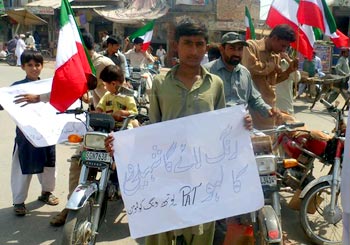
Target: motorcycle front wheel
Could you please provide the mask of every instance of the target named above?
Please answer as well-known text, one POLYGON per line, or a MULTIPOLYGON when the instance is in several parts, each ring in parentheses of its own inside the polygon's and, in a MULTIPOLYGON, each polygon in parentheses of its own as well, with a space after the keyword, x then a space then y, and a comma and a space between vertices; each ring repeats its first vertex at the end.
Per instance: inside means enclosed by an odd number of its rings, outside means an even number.
POLYGON ((93 209, 94 199, 90 198, 86 201, 83 207, 77 210, 69 210, 65 225, 64 224, 62 239, 61 244, 64 245, 87 245, 85 244, 92 245, 96 242, 97 231, 93 231, 92 223, 95 219, 93 209))
POLYGON ((331 212, 330 208, 331 196, 331 187, 328 182, 324 182, 315 186, 307 193, 302 201, 301 205, 300 214, 301 223, 304 231, 309 238, 316 244, 323 245, 338 245, 342 244, 342 229, 343 231, 341 200, 340 191, 336 192, 335 213, 331 212))

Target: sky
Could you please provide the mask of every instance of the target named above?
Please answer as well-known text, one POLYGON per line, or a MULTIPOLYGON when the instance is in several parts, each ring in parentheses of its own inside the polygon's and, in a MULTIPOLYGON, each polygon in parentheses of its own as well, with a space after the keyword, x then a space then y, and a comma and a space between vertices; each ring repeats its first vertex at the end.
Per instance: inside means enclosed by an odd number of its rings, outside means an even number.
POLYGON ((265 20, 267 16, 270 6, 273 0, 260 0, 260 19, 265 20))

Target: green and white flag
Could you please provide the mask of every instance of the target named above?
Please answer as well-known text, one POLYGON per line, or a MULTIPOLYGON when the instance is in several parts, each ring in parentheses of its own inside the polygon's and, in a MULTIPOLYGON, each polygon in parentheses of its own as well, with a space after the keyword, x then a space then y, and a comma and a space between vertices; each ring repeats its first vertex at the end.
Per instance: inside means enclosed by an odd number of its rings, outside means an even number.
POLYGON ((154 24, 154 20, 152 20, 132 34, 129 36, 130 40, 132 40, 138 37, 142 38, 144 40, 142 48, 143 51, 146 51, 150 45, 153 33, 154 24))

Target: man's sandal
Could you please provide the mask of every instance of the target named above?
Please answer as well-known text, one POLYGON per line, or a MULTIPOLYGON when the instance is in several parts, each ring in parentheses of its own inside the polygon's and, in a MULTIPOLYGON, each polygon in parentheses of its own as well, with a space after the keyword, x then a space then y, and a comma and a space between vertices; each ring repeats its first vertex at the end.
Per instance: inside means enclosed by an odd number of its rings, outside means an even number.
POLYGON ((20 203, 22 204, 16 204, 12 205, 14 206, 14 212, 16 216, 25 216, 27 214, 27 210, 24 203, 20 203))
POLYGON ((50 192, 42 192, 41 196, 38 197, 38 200, 43 202, 49 205, 50 205, 54 206, 59 204, 59 199, 50 192))
POLYGON ((50 225, 58 227, 64 225, 68 214, 68 209, 63 209, 61 212, 54 216, 52 218, 50 221, 50 225))

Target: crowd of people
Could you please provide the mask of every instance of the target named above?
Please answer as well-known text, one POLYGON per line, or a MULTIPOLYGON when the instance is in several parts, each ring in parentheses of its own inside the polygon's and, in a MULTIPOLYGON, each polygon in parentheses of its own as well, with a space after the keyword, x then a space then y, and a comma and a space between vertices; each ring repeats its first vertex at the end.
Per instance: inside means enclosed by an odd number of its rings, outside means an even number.
MULTIPOLYGON (((243 120, 246 128, 268 129, 276 126, 276 119, 281 116, 281 111, 293 115, 293 89, 295 80, 301 79, 298 73, 298 60, 287 53, 290 44, 296 40, 294 30, 288 25, 284 24, 276 26, 267 37, 257 40, 244 40, 239 33, 229 32, 223 35, 219 44, 212 44, 208 50, 208 32, 204 24, 188 19, 179 23, 175 30, 175 44, 178 56, 174 65, 167 73, 155 76, 152 82, 150 98, 149 118, 151 123, 161 122, 239 104, 247 105, 247 113, 243 120), (203 61, 207 55, 208 62, 203 61), (202 99, 198 100, 198 93, 202 99)), ((128 66, 139 67, 155 61, 153 55, 148 51, 142 51, 143 38, 126 39, 123 51, 121 51, 121 38, 105 33, 102 40, 106 49, 98 54, 94 49, 94 41, 91 34, 83 32, 82 36, 92 62, 96 70, 97 87, 91 91, 92 98, 87 94, 82 97, 83 101, 93 105, 90 107, 100 112, 111 113, 118 123, 123 116, 138 113, 134 99, 120 94, 120 87, 125 86, 125 78, 131 75, 128 66), (127 50, 131 43, 132 47, 127 50)), ((14 213, 19 216, 25 216, 28 212, 25 203, 32 175, 37 174, 42 187, 38 200, 50 205, 57 205, 60 200, 53 194, 55 186, 55 146, 36 148, 26 139, 20 129, 16 127, 16 135, 11 174, 11 185, 13 196, 14 213)), ((26 77, 12 85, 27 83, 40 79, 40 73, 43 67, 43 58, 39 52, 35 50, 35 40, 29 32, 27 36, 23 34, 16 37, 16 45, 10 43, 18 58, 17 64, 25 71, 26 77)), ((180 237, 187 244, 213 244, 215 221, 175 231, 170 231, 146 237, 146 244, 155 245, 171 244, 180 237)), ((78 184, 80 169, 79 160, 75 159, 71 163, 69 171, 69 196, 78 184)), ((350 73, 348 61, 349 49, 342 51, 336 69, 338 74, 346 75, 350 73)), ((18 97, 15 103, 35 103, 41 101, 48 101, 50 94, 42 95, 25 94, 18 97)), ((305 69, 312 76, 323 71, 318 65, 319 62, 315 53, 314 60, 305 62, 305 69)), ((64 224, 68 211, 64 209, 50 220, 52 226, 60 226, 64 224)), ((166 50, 160 45, 156 52, 162 66, 165 65, 166 50)), ((112 138, 105 144, 109 151, 113 151, 112 138)), ((299 96, 305 89, 301 86, 299 96)))

